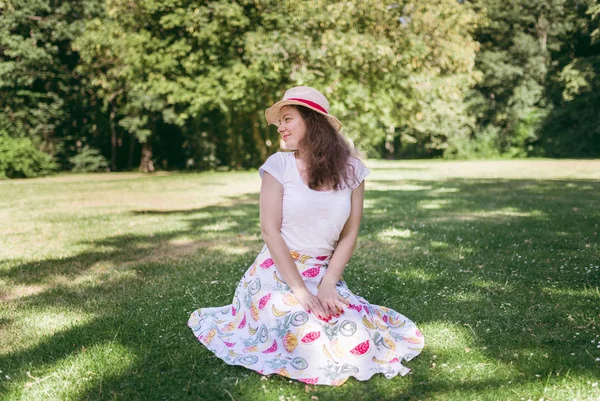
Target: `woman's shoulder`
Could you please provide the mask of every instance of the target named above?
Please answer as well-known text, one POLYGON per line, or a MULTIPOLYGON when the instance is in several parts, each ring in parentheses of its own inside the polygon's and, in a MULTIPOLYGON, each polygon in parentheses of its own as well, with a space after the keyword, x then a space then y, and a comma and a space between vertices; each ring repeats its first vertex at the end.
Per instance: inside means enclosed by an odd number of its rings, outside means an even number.
POLYGON ((274 153, 268 157, 265 163, 285 163, 289 158, 289 154, 293 152, 288 152, 280 151, 275 153, 274 153))
POLYGON ((360 184, 366 177, 370 172, 363 162, 358 157, 354 156, 350 156, 348 160, 348 165, 350 166, 350 170, 349 174, 351 182, 350 186, 353 190, 360 185, 360 184))
POLYGON ((267 158, 267 160, 287 161, 292 155, 293 157, 293 152, 285 151, 278 151, 267 158))
POLYGON ((352 155, 350 156, 349 157, 348 161, 352 166, 357 167, 365 167, 365 166, 361 159, 356 156, 352 155))
POLYGON ((348 159, 348 165, 351 166, 352 171, 354 175, 359 175, 362 171, 367 170, 368 172, 368 170, 363 161, 359 158, 355 156, 351 155, 348 159))

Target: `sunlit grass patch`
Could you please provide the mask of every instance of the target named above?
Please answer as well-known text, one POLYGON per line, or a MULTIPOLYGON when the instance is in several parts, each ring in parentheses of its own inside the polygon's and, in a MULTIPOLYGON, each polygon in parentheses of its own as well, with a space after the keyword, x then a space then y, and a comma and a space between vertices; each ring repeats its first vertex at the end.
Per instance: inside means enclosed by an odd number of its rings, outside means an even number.
POLYGON ((420 329, 425 334, 426 333, 427 342, 426 343, 428 347, 440 351, 456 351, 463 352, 467 348, 472 347, 473 338, 472 335, 467 328, 456 325, 452 325, 444 322, 437 321, 421 325, 420 329))
POLYGON ((474 216, 487 218, 502 217, 544 217, 545 214, 539 210, 533 210, 525 212, 513 207, 507 207, 498 210, 486 211, 480 211, 472 213, 474 216))
POLYGON ((437 277, 431 272, 429 272, 422 268, 405 268, 403 269, 396 269, 394 273, 395 273, 397 277, 404 280, 419 281, 419 280, 424 283, 431 280, 433 280, 437 277))
POLYGON ((431 200, 423 201, 419 203, 418 207, 422 209, 440 209, 444 208, 444 206, 449 204, 450 202, 449 200, 439 199, 434 199, 436 200, 431 200))
MULTIPOLYGON (((75 353, 45 368, 28 371, 22 381, 12 384, 11 394, 25 400, 48 400, 77 399, 78 395, 91 388, 97 387, 106 378, 123 374, 136 360, 136 356, 134 352, 115 342, 94 345, 89 348, 82 348, 75 353)), ((102 391, 98 390, 97 396, 103 397, 102 391)))
POLYGON ((460 189, 456 187, 440 187, 442 188, 432 189, 429 193, 433 195, 444 194, 456 193, 460 191, 460 189))
POLYGON ((421 325, 426 341, 430 385, 437 385, 441 388, 447 387, 458 387, 462 384, 472 386, 478 383, 485 384, 491 380, 502 380, 507 381, 514 377, 518 377, 518 369, 508 363, 503 362, 489 356, 487 352, 487 347, 478 345, 477 340, 468 325, 450 324, 443 322, 434 322, 421 325))
POLYGON ((233 221, 222 221, 214 224, 206 225, 203 228, 204 231, 226 231, 238 225, 237 222, 233 221))
POLYGON ((395 182, 393 181, 397 179, 395 176, 391 183, 386 181, 387 180, 376 181, 368 184, 368 190, 379 191, 387 191, 392 190, 405 192, 420 191, 424 191, 431 190, 433 187, 429 185, 404 184, 395 182))
POLYGON ((441 241, 436 241, 434 240, 430 242, 430 245, 432 249, 440 249, 440 250, 449 248, 449 244, 447 242, 441 241))
POLYGON ((379 239, 385 241, 389 241, 393 240, 397 238, 410 238, 413 233, 408 229, 401 229, 393 228, 391 229, 385 230, 381 232, 377 235, 379 239))
MULTIPOLYGON (((0 354, 7 354, 19 350, 27 349, 36 345, 42 341, 64 330, 85 324, 93 319, 93 314, 77 311, 73 311, 63 307, 49 307, 35 310, 29 309, 18 310, 12 313, 12 322, 0 332, 0 354)), ((5 309, 5 313, 11 311, 5 309)))

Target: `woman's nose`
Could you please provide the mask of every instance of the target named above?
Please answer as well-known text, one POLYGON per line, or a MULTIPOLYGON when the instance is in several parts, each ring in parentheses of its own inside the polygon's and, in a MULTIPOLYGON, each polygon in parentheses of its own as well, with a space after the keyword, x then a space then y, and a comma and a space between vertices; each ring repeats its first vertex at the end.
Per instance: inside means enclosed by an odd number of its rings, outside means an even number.
POLYGON ((278 132, 281 133, 286 130, 285 129, 285 128, 283 124, 280 124, 278 128, 278 132))

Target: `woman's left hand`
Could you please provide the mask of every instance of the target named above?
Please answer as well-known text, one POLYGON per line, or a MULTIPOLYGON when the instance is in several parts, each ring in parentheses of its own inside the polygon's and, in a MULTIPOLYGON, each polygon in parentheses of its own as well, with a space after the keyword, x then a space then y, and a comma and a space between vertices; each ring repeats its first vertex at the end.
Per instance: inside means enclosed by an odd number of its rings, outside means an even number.
POLYGON ((343 314, 344 309, 350 302, 339 295, 334 285, 322 282, 318 291, 317 296, 326 313, 330 314, 325 318, 329 318, 333 316, 339 317, 341 312, 343 314))

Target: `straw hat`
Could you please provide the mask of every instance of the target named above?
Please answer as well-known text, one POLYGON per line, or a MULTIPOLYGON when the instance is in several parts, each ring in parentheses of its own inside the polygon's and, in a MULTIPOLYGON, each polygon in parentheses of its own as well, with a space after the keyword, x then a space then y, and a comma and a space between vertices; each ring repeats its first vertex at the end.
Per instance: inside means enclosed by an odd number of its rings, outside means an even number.
POLYGON ((342 126, 341 122, 335 117, 329 114, 330 105, 325 96, 320 92, 312 87, 304 86, 299 86, 290 89, 285 92, 282 100, 276 103, 265 111, 266 121, 270 124, 279 125, 279 114, 282 107, 290 105, 295 105, 307 107, 325 116, 336 131, 340 130, 342 126))

